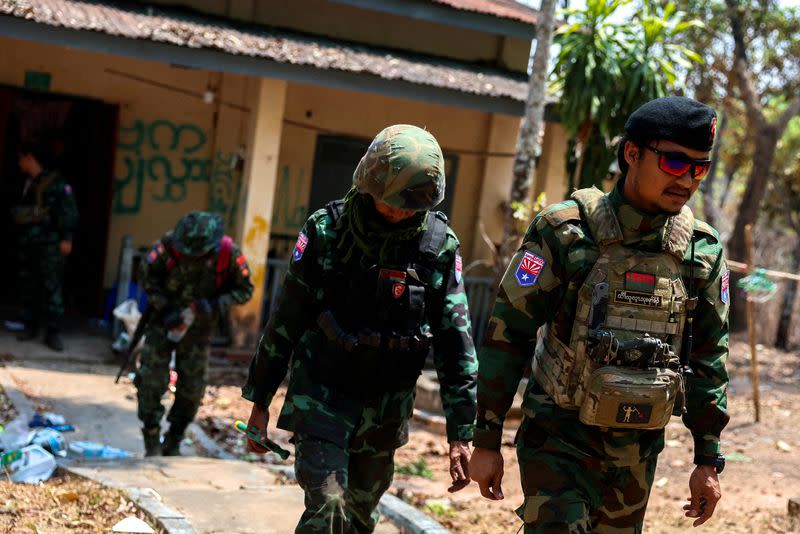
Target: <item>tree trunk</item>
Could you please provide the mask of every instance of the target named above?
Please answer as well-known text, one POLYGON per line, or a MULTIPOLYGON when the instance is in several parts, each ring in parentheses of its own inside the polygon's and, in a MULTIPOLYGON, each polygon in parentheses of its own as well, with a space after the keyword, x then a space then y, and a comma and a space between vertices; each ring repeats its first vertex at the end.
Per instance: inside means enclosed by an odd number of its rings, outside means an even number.
MULTIPOLYGON (((536 159, 541 150, 541 135, 544 123, 544 110, 546 99, 546 85, 549 69, 548 65, 555 17, 555 0, 542 0, 538 16, 536 32, 536 47, 533 57, 532 70, 529 82, 529 90, 524 117, 520 130, 513 170, 513 177, 510 194, 510 202, 526 202, 530 195, 536 159)), ((520 237, 513 215, 513 207, 509 205, 504 208, 504 234, 499 253, 495 259, 496 267, 495 272, 503 273, 513 251, 517 248, 520 237)))
MULTIPOLYGON (((788 280, 781 304, 781 313, 776 338, 776 347, 785 350, 789 350, 791 326, 792 322, 792 314, 796 298, 798 281, 793 280, 788 280)), ((800 268, 800 236, 798 242, 793 251, 790 272, 797 273, 800 268)))

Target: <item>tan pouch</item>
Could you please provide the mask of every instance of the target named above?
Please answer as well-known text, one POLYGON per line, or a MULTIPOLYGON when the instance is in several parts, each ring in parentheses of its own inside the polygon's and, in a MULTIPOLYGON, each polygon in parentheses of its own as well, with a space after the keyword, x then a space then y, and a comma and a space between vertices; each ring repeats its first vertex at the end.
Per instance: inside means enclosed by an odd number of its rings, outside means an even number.
POLYGON ((604 366, 594 371, 590 377, 585 399, 581 405, 579 416, 581 422, 588 425, 630 429, 661 429, 665 427, 672 413, 675 400, 681 389, 681 376, 675 371, 665 368, 640 369, 616 366, 604 366))

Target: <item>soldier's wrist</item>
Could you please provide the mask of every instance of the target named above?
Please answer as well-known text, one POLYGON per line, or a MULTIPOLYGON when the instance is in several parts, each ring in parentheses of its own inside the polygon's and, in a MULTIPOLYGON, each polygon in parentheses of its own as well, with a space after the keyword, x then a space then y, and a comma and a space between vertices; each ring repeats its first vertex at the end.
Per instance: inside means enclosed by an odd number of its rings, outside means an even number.
POLYGON ((483 428, 484 429, 476 428, 474 433, 473 442, 473 446, 477 448, 481 448, 499 451, 501 447, 502 437, 502 431, 483 428))

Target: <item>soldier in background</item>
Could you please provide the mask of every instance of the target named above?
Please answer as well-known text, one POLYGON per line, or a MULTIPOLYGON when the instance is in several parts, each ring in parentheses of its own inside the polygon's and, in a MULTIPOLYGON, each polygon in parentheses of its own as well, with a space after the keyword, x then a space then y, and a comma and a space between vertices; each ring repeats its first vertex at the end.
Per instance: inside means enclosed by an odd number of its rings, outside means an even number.
MULTIPOLYGON (((291 376, 278 427, 294 432, 297 480, 305 492, 306 509, 297 526, 296 533, 342 532, 371 533, 380 517, 375 508, 394 477, 394 450, 407 442, 416 381, 432 346, 446 419, 454 492, 468 483, 469 442, 473 433, 476 359, 471 334, 458 241, 441 212, 429 211, 443 199, 445 187, 444 162, 440 147, 431 133, 410 125, 394 125, 379 133, 354 171, 353 186, 346 196, 311 215, 298 237, 277 309, 271 316, 251 364, 243 396, 254 403, 249 423, 266 436, 270 402, 291 366, 291 376)), ((267 452, 250 440, 247 446, 255 452, 267 452)))
POLYGON ((201 402, 207 382, 210 339, 220 313, 233 303, 241 304, 249 300, 253 291, 248 263, 231 238, 225 235, 223 221, 218 215, 196 211, 186 215, 179 220, 174 230, 167 232, 153 247, 145 261, 142 274, 143 286, 154 313, 145 328, 145 343, 141 353, 141 364, 134 381, 137 388, 138 416, 142 422, 146 456, 179 455, 179 446, 187 427, 193 420, 201 402), (160 423, 165 411, 160 399, 169 385, 169 365, 173 349, 178 377, 174 401, 167 418, 171 425, 161 444, 160 423))
POLYGON ((20 293, 24 329, 17 337, 21 342, 37 338, 42 312, 46 323, 45 343, 53 350, 60 351, 64 349, 61 333, 64 311, 63 285, 66 259, 72 252, 73 236, 78 224, 78 211, 72 188, 58 172, 49 168, 49 159, 46 145, 34 142, 28 142, 21 145, 18 152, 18 164, 21 171, 26 177, 18 202, 11 210, 12 221, 16 227, 20 293))
POLYGON ((548 207, 535 218, 503 278, 480 358, 477 425, 470 471, 487 499, 502 499, 503 460, 500 448, 504 420, 526 366, 532 361, 532 372, 523 401, 524 416, 516 441, 525 501, 517 511, 525 524, 525 532, 641 532, 658 455, 664 446, 664 427, 672 414, 681 414, 694 439, 694 468, 689 481, 690 499, 684 509, 696 526, 710 519, 721 494, 717 475, 725 465, 720 450, 720 433, 730 419, 726 410, 729 278, 719 233, 694 217, 686 204, 708 171, 716 121, 712 108, 684 97, 669 97, 648 102, 630 116, 617 154, 623 177, 608 195, 594 189, 578 190, 568 201, 548 207))

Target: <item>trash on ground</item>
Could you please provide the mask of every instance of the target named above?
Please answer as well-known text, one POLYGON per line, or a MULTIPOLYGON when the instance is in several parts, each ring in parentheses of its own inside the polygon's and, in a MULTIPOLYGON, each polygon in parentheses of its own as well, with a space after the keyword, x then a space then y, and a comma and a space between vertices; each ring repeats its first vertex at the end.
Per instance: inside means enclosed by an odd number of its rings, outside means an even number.
POLYGON ((4 450, 8 451, 12 450, 19 449, 30 443, 30 430, 24 419, 17 417, 5 426, 4 430, 0 435, 0 450, 4 450))
POLYGON ((32 432, 30 443, 39 445, 52 454, 62 457, 67 456, 67 447, 66 442, 61 432, 48 427, 43 427, 32 432))
POLYGON ((733 453, 725 454, 726 461, 740 462, 744 462, 748 463, 753 461, 752 457, 746 455, 738 452, 733 453))
POLYGON ((131 453, 127 451, 99 443, 84 441, 74 441, 69 444, 69 451, 86 459, 107 459, 128 458, 133 457, 131 453))
POLYGON ((782 440, 777 440, 776 443, 776 447, 780 450, 784 452, 791 452, 792 448, 788 443, 782 440))
POLYGON ((14 331, 20 331, 24 330, 24 323, 15 321, 10 321, 6 320, 5 322, 4 320, 4 325, 7 330, 14 331))
POLYGON ((115 308, 112 312, 115 318, 119 319, 123 324, 129 336, 132 336, 135 331, 142 314, 139 310, 137 302, 133 299, 128 299, 115 308))
POLYGON ((37 428, 44 427, 51 428, 60 432, 72 432, 75 430, 73 426, 66 423, 66 420, 64 416, 50 412, 45 412, 43 413, 36 413, 28 424, 28 428, 37 428))
POLYGON ((41 446, 33 444, 25 447, 19 450, 12 451, 5 453, 0 461, 3 465, 4 469, 9 473, 13 482, 22 483, 37 483, 49 479, 56 467, 56 461, 52 454, 44 450, 41 446))
POLYGON ((140 519, 134 516, 130 516, 115 524, 112 528, 112 532, 127 533, 131 533, 150 534, 155 532, 149 525, 140 519))

